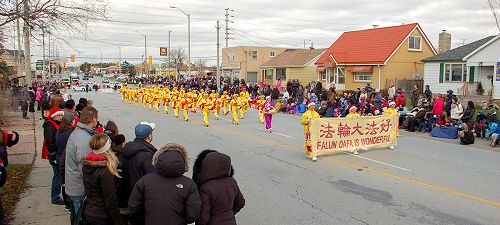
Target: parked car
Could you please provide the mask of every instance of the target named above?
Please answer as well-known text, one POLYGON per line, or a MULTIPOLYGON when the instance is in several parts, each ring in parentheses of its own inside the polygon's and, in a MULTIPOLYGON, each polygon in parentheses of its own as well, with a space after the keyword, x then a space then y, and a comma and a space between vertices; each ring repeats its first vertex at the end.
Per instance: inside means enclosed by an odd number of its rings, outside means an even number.
POLYGON ((71 81, 67 78, 63 78, 62 81, 62 83, 67 84, 71 83, 69 82, 71 81))
POLYGON ((116 78, 118 80, 124 80, 122 81, 126 80, 127 77, 125 75, 121 75, 116 78))
POLYGON ((82 80, 89 80, 89 76, 85 74, 84 74, 82 78, 82 80))
POLYGON ((102 83, 107 84, 111 83, 110 82, 109 79, 106 78, 102 80, 102 83))
MULTIPOLYGON (((73 85, 73 90, 76 91, 85 91, 86 86, 84 85, 75 85, 74 87, 73 85)), ((90 89, 87 91, 92 91, 92 86, 89 85, 88 88, 90 89)))
POLYGON ((122 85, 121 83, 117 82, 111 82, 109 85, 110 88, 115 88, 116 86, 116 89, 121 89, 122 85))

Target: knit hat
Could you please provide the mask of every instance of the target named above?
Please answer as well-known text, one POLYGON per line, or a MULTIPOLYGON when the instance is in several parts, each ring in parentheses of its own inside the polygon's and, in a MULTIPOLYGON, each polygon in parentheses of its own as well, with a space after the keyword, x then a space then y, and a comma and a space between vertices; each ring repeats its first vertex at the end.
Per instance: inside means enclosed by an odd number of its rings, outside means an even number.
POLYGON ((118 128, 115 122, 111 121, 108 121, 105 127, 105 130, 112 131, 110 132, 116 133, 118 132, 118 128))
POLYGON ((119 134, 114 137, 114 141, 115 145, 119 145, 123 144, 126 140, 125 136, 123 134, 119 134))
POLYGON ((308 107, 315 106, 317 105, 313 102, 310 102, 308 105, 308 107))
POLYGON ((357 109, 358 108, 354 105, 352 105, 349 109, 349 111, 352 111, 357 109))
POLYGON ((389 104, 389 106, 395 106, 397 104, 393 101, 390 101, 389 104))
POLYGON ((65 111, 64 114, 63 119, 68 120, 66 121, 71 121, 75 120, 75 116, 74 113, 67 111, 65 111))
POLYGON ((135 126, 135 132, 136 138, 143 139, 147 137, 152 133, 155 128, 155 124, 154 123, 142 122, 135 126))

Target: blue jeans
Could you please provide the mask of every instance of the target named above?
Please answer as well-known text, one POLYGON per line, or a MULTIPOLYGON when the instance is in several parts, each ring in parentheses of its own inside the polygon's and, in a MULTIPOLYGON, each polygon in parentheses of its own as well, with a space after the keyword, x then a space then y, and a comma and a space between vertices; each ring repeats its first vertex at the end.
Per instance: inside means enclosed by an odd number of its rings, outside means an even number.
POLYGON ((84 196, 68 196, 70 197, 72 201, 71 216, 71 225, 76 224, 76 216, 81 206, 82 202, 84 198, 84 196))
POLYGON ((51 199, 52 203, 54 203, 62 199, 60 198, 61 192, 61 186, 60 179, 59 168, 57 164, 56 165, 52 165, 53 173, 52 183, 51 192, 51 199))

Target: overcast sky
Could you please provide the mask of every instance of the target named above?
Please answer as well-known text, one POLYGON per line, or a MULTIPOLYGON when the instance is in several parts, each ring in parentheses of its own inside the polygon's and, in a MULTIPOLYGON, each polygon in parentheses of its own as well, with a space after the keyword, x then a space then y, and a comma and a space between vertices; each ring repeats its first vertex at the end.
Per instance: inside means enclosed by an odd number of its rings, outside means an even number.
MULTIPOLYGON (((191 14, 191 51, 192 61, 200 59, 208 60, 208 64, 215 64, 216 48, 216 21, 221 20, 221 43, 225 46, 224 33, 224 9, 230 7, 233 11, 230 25, 231 31, 229 46, 248 45, 302 48, 304 39, 313 41, 315 48, 327 48, 345 31, 367 29, 374 25, 387 26, 418 22, 437 49, 438 35, 444 28, 452 34, 452 48, 491 35, 499 33, 487 5, 487 0, 351 0, 347 1, 329 0, 292 0, 280 1, 258 0, 247 1, 237 0, 176 0, 172 1, 162 0, 110 0, 110 22, 101 22, 90 25, 88 37, 82 37, 70 40, 75 50, 60 42, 61 55, 77 54, 77 64, 86 61, 100 62, 101 51, 105 62, 114 61, 119 57, 119 47, 121 46, 122 59, 138 63, 144 55, 144 38, 137 31, 147 35, 147 47, 148 55, 153 55, 155 62, 159 62, 159 46, 168 46, 168 30, 172 30, 171 48, 181 47, 187 50, 187 16, 169 6, 176 6, 191 14)), ((34 43, 33 49, 36 61, 41 53, 41 47, 34 43)))

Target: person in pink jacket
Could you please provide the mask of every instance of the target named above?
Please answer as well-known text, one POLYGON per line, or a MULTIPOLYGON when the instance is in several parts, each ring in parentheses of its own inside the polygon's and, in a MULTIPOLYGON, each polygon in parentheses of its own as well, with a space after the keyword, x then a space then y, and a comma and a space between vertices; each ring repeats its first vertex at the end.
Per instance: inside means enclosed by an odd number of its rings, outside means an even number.
POLYGON ((435 99, 433 109, 433 113, 434 115, 439 117, 439 116, 443 115, 444 107, 444 99, 440 96, 439 96, 435 99))
POLYGON ((42 88, 38 87, 35 94, 35 100, 37 104, 37 110, 40 110, 41 106, 40 105, 41 96, 42 88))

